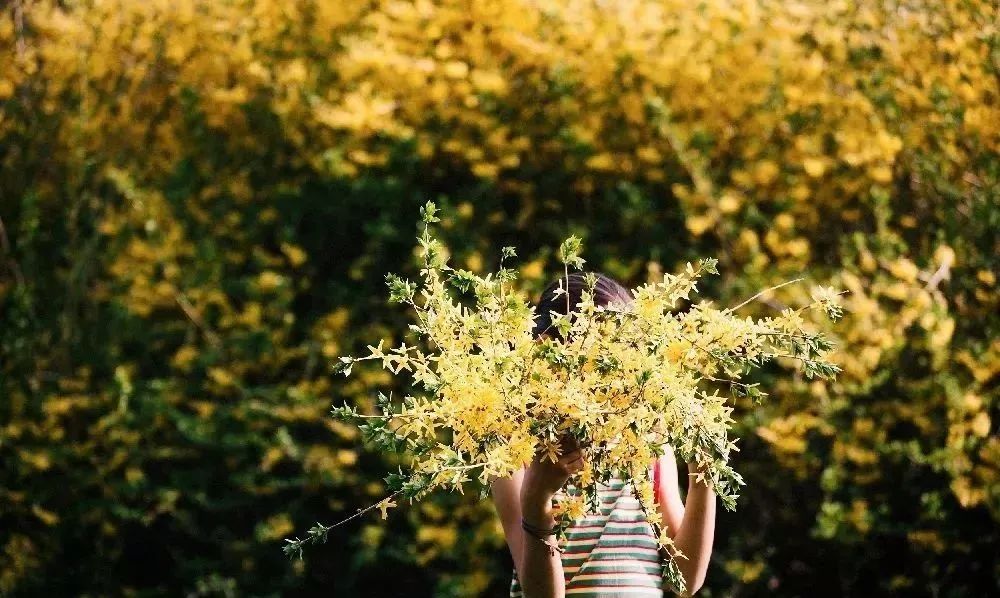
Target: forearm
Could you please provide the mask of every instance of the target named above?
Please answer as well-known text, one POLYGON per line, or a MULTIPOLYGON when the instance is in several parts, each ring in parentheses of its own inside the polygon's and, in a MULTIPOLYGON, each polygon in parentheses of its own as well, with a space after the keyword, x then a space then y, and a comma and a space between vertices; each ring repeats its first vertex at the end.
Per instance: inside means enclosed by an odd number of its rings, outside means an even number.
MULTIPOLYGON (((518 566, 518 574, 525 598, 561 598, 565 596, 565 582, 560 553, 542 541, 527 532, 522 532, 521 562, 518 566)), ((529 506, 522 506, 524 520, 532 526, 548 529, 556 527, 549 500, 540 500, 529 506)), ((555 545, 555 536, 545 538, 555 545)))
POLYGON ((666 531, 671 538, 675 537, 680 528, 684 512, 684 504, 681 497, 678 485, 678 468, 672 450, 659 459, 661 478, 657 499, 659 504, 662 522, 666 527, 666 531))
POLYGON ((716 511, 716 496, 713 489, 690 476, 682 523, 674 539, 675 546, 688 558, 678 558, 677 563, 684 578, 688 593, 692 594, 698 590, 704 582, 713 547, 716 511))

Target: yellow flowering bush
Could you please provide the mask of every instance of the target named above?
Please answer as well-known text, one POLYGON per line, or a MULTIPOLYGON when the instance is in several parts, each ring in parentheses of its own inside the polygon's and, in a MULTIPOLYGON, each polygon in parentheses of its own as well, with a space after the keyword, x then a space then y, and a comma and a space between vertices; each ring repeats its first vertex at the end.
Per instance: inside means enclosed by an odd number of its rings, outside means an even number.
MULTIPOLYGON (((321 364, 370 345, 398 346, 408 316, 376 302, 386 270, 417 276, 410 213, 429 199, 449 207, 439 227, 455 266, 481 272, 505 244, 519 246, 519 285, 536 293, 558 260, 554 248, 571 233, 586 238, 589 263, 630 284, 662 282, 664 272, 705 255, 718 257, 720 275, 701 279, 702 290, 726 306, 805 273, 822 286, 849 290, 842 321, 814 325, 837 344, 828 359, 843 370, 830 382, 766 366, 745 380, 770 390, 767 402, 732 397, 732 433, 742 441, 733 465, 746 480, 738 514, 720 513, 724 536, 708 576, 712 591, 757 596, 808 594, 818 586, 856 593, 934 592, 966 597, 996 593, 995 547, 1000 541, 1000 394, 1000 250, 1000 81, 997 76, 999 6, 995 0, 707 0, 550 0, 11 0, 0 11, 0 487, 0 594, 150 594, 330 592, 364 595, 377 583, 392 595, 418 588, 446 597, 493 594, 510 580, 500 528, 488 503, 441 492, 416 507, 290 562, 276 548, 290 530, 331 512, 348 514, 386 495, 383 472, 400 464, 393 452, 358 451, 359 428, 327 417, 330 398, 366 414, 378 414, 371 387, 403 392, 401 378, 364 362, 343 382, 321 364)), ((809 289, 789 284, 742 308, 748 316, 770 315, 811 301, 809 289)))
MULTIPOLYGON (((617 475, 632 487, 663 548, 673 547, 670 533, 662 526, 648 466, 666 450, 676 450, 685 460, 703 467, 697 479, 713 487, 725 508, 734 509, 742 479, 728 463, 736 443, 729 438, 732 408, 725 393, 758 401, 767 394, 741 378, 776 358, 799 360, 807 377, 833 378, 839 368, 825 360, 832 345, 821 334, 810 332, 802 313, 817 308, 836 320, 842 312, 832 289, 816 289, 814 302, 798 309, 785 309, 780 316, 754 319, 736 313, 760 294, 731 309, 717 309, 708 301, 693 302, 682 312, 678 304, 690 301, 703 274, 718 274, 714 258, 634 289, 631 304, 596 306, 593 299, 597 276, 589 273, 580 303, 571 306, 568 290, 560 285, 556 296, 566 296, 566 313, 552 312, 549 326, 535 337, 535 309, 510 287, 517 274, 502 263, 515 255, 514 247, 503 248, 500 271, 485 277, 448 265, 447 250, 430 232, 430 224, 439 221, 433 202, 421 209, 425 228, 419 240, 423 258, 420 285, 389 273, 390 301, 409 305, 417 318, 409 327, 427 348, 402 344, 391 349, 371 345, 367 357, 341 357, 335 370, 349 376, 356 361, 376 360, 395 375, 406 370, 420 393, 404 397, 398 412, 387 395, 379 395, 380 414, 362 414, 350 406, 333 409, 338 418, 362 421, 363 436, 386 450, 406 450, 413 456, 407 474, 388 477, 391 496, 377 503, 384 516, 396 495, 413 501, 440 487, 459 491, 473 478, 486 490, 491 479, 512 475, 539 454, 556 462, 566 435, 583 447, 586 465, 573 481, 580 492, 561 494, 555 506, 562 527, 599 507, 597 484, 617 475), (472 306, 462 301, 462 294, 472 295, 472 306)), ((566 270, 583 267, 580 238, 570 237, 561 244, 559 254, 566 270)), ((333 526, 317 525, 306 540, 287 540, 286 553, 300 555, 306 542, 324 540, 333 526)), ((684 583, 674 560, 682 554, 669 552, 667 578, 683 591, 684 583)))

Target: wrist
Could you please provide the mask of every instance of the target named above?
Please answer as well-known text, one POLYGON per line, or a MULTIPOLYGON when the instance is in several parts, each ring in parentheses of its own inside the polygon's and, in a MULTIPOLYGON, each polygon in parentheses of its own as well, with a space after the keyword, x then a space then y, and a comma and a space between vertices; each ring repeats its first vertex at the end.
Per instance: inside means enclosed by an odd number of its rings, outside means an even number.
POLYGON ((708 469, 708 464, 702 462, 697 460, 687 461, 686 465, 690 473, 706 473, 708 469))
POLYGON ((520 492, 520 501, 523 507, 538 507, 542 506, 549 507, 554 496, 554 491, 550 489, 529 471, 525 476, 520 492))
POLYGON ((714 486, 709 476, 706 474, 699 480, 699 474, 695 473, 689 476, 688 491, 688 496, 695 494, 714 494, 714 486))
POLYGON ((712 490, 713 486, 711 478, 709 474, 709 465, 704 463, 694 462, 688 462, 687 464, 689 475, 689 485, 688 483, 689 492, 693 490, 712 490))

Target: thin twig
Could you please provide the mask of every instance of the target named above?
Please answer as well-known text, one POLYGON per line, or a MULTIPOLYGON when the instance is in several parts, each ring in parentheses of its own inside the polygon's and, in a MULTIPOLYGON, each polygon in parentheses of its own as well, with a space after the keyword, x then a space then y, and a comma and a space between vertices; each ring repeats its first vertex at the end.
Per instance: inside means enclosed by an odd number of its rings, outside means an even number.
POLYGON ((753 301, 766 293, 797 282, 804 280, 804 278, 797 278, 763 290, 733 308, 729 308, 725 311, 733 312, 753 301))
POLYGON ((950 269, 952 261, 951 257, 947 256, 943 261, 941 265, 928 280, 926 284, 926 290, 935 290, 941 281, 950 278, 950 269))
POLYGON ((189 319, 205 334, 206 338, 212 345, 217 347, 221 345, 221 338, 207 326, 203 319, 196 309, 186 298, 183 294, 177 293, 175 296, 176 301, 189 319))
POLYGON ((382 500, 375 503, 367 507, 357 510, 357 512, 343 520, 340 521, 329 526, 324 526, 327 531, 334 529, 343 525, 350 521, 359 517, 370 511, 380 507, 381 505, 390 501, 403 492, 401 489, 396 491, 382 500))
POLYGON ((703 373, 702 378, 712 381, 723 383, 733 384, 745 387, 749 387, 756 386, 756 384, 752 384, 741 382, 736 380, 719 378, 709 375, 704 375, 703 373))

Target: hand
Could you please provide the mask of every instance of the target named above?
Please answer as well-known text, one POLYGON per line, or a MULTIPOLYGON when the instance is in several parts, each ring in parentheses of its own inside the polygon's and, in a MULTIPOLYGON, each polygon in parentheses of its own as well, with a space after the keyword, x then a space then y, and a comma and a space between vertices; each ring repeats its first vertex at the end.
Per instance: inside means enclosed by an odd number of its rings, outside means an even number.
POLYGON ((706 473, 708 470, 708 466, 704 465, 697 461, 693 461, 691 462, 686 462, 687 468, 690 473, 706 473))
POLYGON ((535 520, 546 519, 551 511, 551 500, 554 495, 565 483, 572 474, 582 470, 584 463, 580 447, 574 438, 565 435, 560 442, 562 452, 555 464, 546 456, 536 451, 533 461, 525 470, 520 496, 522 512, 525 516, 535 520))
POLYGON ((697 485, 712 489, 712 484, 711 479, 708 474, 709 464, 703 464, 696 461, 686 462, 689 475, 689 484, 692 486, 697 485), (697 480, 700 475, 704 481, 703 483, 698 483, 697 480))

